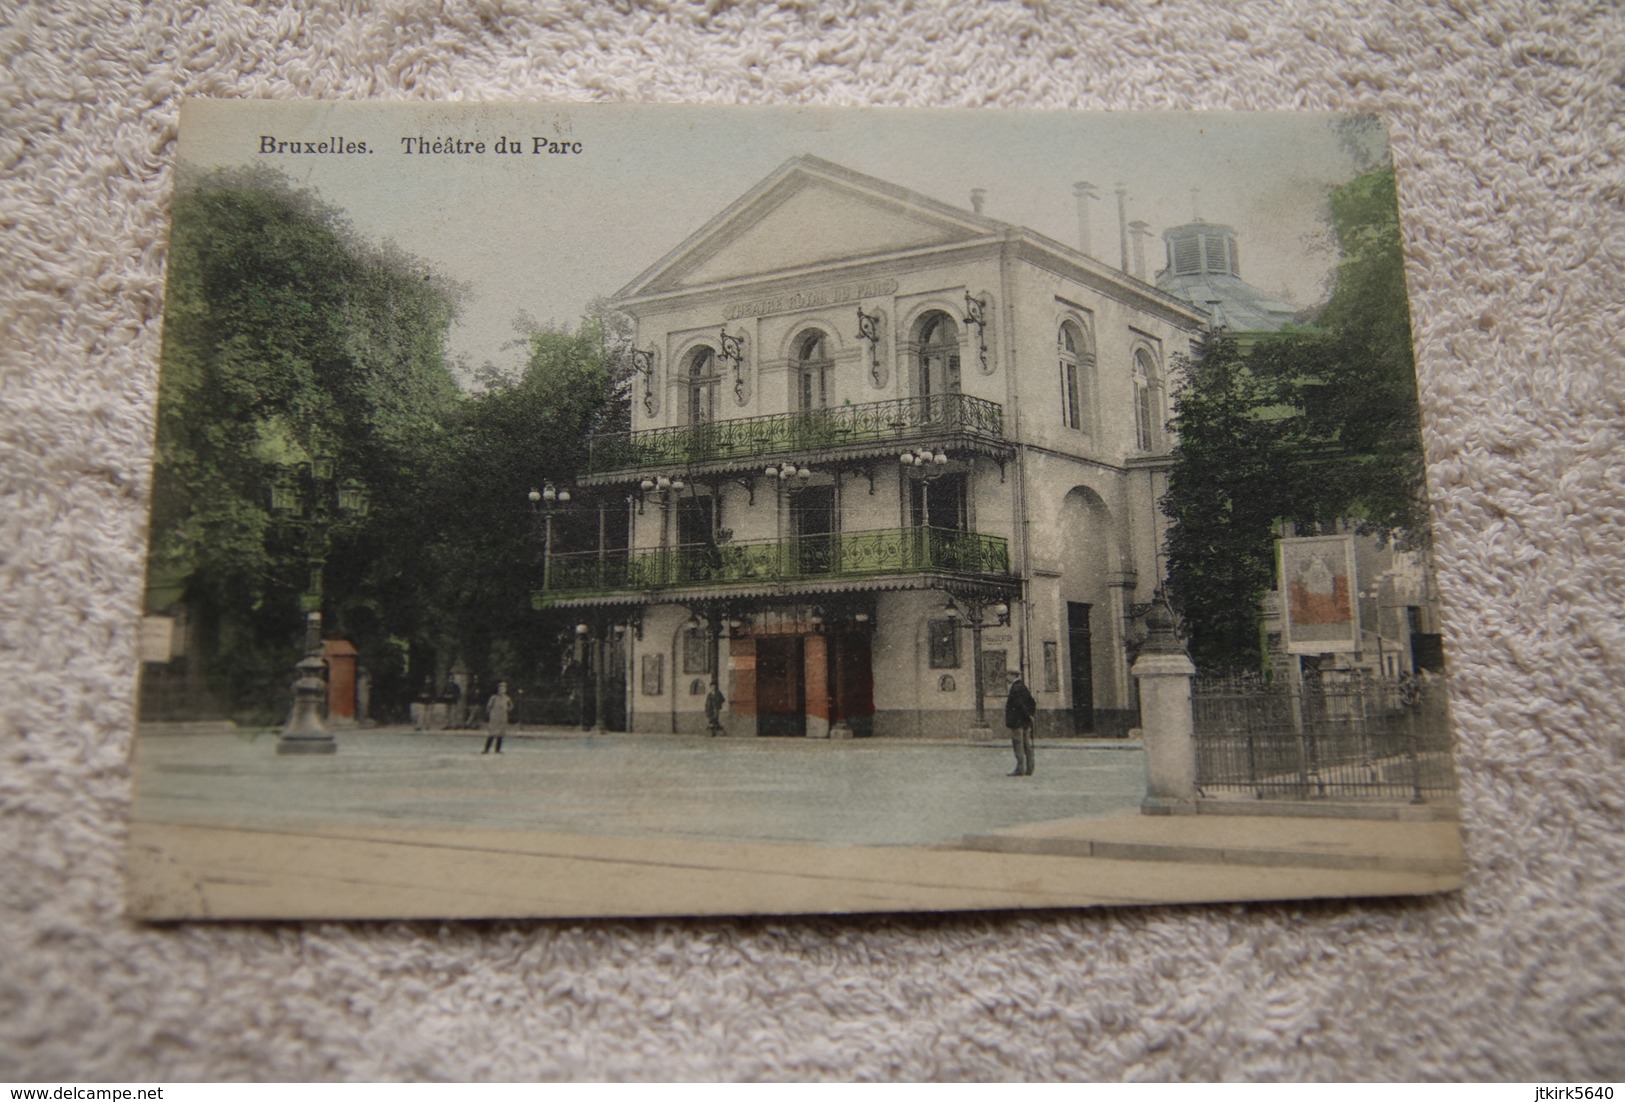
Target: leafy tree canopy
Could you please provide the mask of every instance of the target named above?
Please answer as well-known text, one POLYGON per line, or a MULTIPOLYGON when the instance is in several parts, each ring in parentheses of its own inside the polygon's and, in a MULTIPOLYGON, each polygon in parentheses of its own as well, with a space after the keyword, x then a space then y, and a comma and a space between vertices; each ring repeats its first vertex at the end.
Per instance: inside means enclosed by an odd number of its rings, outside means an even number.
POLYGON ((446 337, 461 291, 406 254, 360 240, 337 211, 272 170, 255 168, 182 175, 174 205, 162 360, 148 600, 155 607, 183 597, 214 630, 216 684, 230 702, 266 698, 265 678, 278 685, 287 680, 286 641, 299 633, 299 594, 309 585, 312 548, 307 537, 279 524, 270 509, 270 487, 290 464, 330 458, 341 476, 361 479, 376 506, 366 526, 336 533, 333 560, 351 565, 329 573, 333 600, 365 602, 367 575, 391 571, 387 550, 408 521, 401 503, 407 489, 433 463, 444 417, 459 397, 443 358, 446 337))
MULTIPOLYGON (((552 628, 538 620, 530 596, 541 585, 545 525, 527 494, 548 482, 571 489, 585 465, 589 436, 603 429, 613 415, 612 354, 605 346, 603 318, 590 316, 574 329, 520 321, 527 329, 528 359, 517 378, 490 371, 482 374, 485 391, 462 404, 448 423, 451 456, 421 498, 426 534, 413 545, 426 581, 425 629, 433 627, 437 649, 482 672, 532 684, 557 657, 552 628)), ((555 548, 562 551, 596 548, 599 513, 578 489, 573 503, 556 511, 553 524, 555 548)), ((625 504, 616 500, 606 513, 605 524, 624 531, 625 504)))
POLYGON ((1341 255, 1335 288, 1312 330, 1287 332, 1244 342, 1221 332, 1208 340, 1195 358, 1182 366, 1184 385, 1175 402, 1173 425, 1179 438, 1163 508, 1172 521, 1168 546, 1170 583, 1185 618, 1194 659, 1205 668, 1256 668, 1261 661, 1260 602, 1273 577, 1273 540, 1284 520, 1304 531, 1340 521, 1352 521, 1360 532, 1412 542, 1426 538, 1426 511, 1415 377, 1393 171, 1386 168, 1360 176, 1331 195, 1331 219, 1341 255))

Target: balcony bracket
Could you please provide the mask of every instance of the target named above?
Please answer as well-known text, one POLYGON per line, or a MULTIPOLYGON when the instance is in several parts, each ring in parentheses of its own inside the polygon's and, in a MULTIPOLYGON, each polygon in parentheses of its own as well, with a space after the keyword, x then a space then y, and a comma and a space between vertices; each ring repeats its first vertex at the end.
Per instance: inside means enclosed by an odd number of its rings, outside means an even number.
POLYGON ((747 477, 731 479, 731 481, 740 486, 748 493, 748 505, 755 506, 756 476, 752 475, 747 477))
POLYGON ((985 337, 987 304, 985 299, 973 297, 967 289, 965 293, 966 310, 964 320, 965 325, 973 325, 977 326, 981 370, 983 374, 991 374, 987 356, 988 350, 985 337))
POLYGON ((858 338, 869 341, 871 345, 871 377, 877 387, 885 385, 878 354, 878 346, 880 339, 880 326, 881 318, 879 314, 872 315, 865 313, 861 306, 857 306, 857 316, 859 331, 858 338))

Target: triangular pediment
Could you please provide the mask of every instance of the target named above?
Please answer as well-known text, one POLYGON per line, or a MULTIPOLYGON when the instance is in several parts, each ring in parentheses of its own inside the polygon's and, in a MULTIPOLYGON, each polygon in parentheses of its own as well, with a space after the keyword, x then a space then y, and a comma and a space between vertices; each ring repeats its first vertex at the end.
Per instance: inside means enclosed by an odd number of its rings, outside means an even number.
POLYGON ((799 157, 785 164, 689 238, 617 295, 622 298, 681 291, 809 267, 972 241, 998 231, 1003 224, 811 157, 799 157))

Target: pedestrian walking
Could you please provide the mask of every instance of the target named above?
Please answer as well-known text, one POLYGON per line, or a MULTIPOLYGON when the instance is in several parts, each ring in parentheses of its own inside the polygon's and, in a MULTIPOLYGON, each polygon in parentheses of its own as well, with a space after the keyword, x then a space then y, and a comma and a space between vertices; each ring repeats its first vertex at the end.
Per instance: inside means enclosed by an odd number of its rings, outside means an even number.
POLYGON ((496 754, 501 754, 503 737, 508 729, 509 716, 514 703, 507 693, 507 681, 501 681, 498 686, 496 693, 487 701, 486 710, 488 736, 482 753, 489 753, 494 745, 496 754))
POLYGON ((1033 723, 1036 710, 1036 701, 1024 683, 1018 670, 1009 671, 1010 685, 1005 708, 1005 722, 1011 733, 1012 745, 1016 760, 1016 768, 1008 775, 1013 776, 1032 775, 1034 771, 1033 723))

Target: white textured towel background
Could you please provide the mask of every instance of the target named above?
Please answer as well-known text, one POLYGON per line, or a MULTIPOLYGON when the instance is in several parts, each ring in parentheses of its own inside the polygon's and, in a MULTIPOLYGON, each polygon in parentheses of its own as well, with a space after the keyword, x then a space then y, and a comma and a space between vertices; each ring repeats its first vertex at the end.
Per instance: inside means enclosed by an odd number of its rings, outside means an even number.
POLYGON ((5 328, 0 371, 0 1078, 56 1082, 220 1078, 1514 1078, 1550 1082, 1625 1078, 1625 548, 1625 452, 1621 451, 1625 316, 1625 10, 1611 3, 1174 2, 1170 3, 532 4, 511 0, 299 5, 27 0, 0 13, 0 280, 5 328), (1112 108, 1336 108, 1380 111, 1389 119, 1400 183, 1456 708, 1470 877, 1464 893, 1431 900, 800 920, 136 926, 121 916, 135 660, 173 141, 180 97, 416 97, 1112 108))

